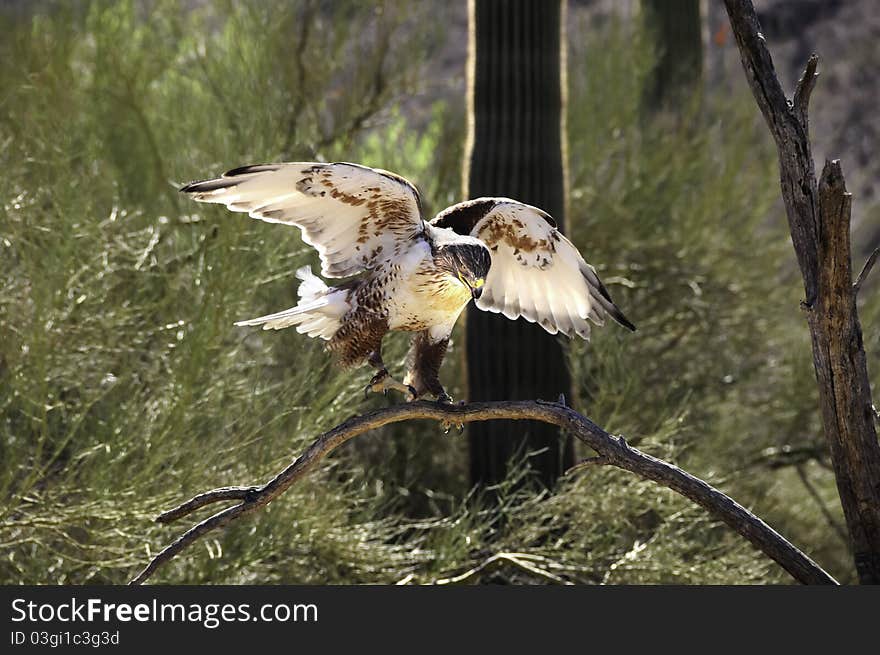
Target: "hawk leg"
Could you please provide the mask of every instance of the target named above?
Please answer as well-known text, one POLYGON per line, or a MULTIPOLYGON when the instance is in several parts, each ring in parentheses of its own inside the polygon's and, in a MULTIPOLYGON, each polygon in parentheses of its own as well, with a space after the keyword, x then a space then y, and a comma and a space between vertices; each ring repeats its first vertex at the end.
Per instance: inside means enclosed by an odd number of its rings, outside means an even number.
POLYGON ((439 379, 439 372, 448 344, 448 338, 437 341, 432 340, 428 331, 421 331, 414 336, 408 358, 408 372, 404 382, 413 386, 418 397, 428 394, 435 396, 440 403, 452 403, 452 399, 446 391, 439 379))
POLYGON ((371 352, 368 358, 368 363, 379 371, 371 378, 370 382, 365 388, 364 392, 366 397, 371 393, 382 393, 386 396, 389 389, 399 391, 405 395, 408 401, 414 401, 417 397, 417 392, 412 386, 398 382, 389 373, 382 360, 380 348, 371 352))

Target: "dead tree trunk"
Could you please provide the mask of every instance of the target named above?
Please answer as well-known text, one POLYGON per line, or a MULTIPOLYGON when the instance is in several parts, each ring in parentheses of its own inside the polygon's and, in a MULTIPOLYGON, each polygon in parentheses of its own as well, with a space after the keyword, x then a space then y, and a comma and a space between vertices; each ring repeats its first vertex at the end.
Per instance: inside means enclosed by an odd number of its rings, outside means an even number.
POLYGON ((850 195, 846 189, 839 161, 827 162, 817 184, 808 131, 808 101, 816 79, 817 56, 811 57, 791 101, 787 99, 778 80, 751 0, 724 0, 750 86, 778 147, 782 193, 793 243, 804 282, 806 298, 802 304, 809 327, 825 435, 829 445, 837 485, 853 549, 856 569, 861 584, 880 584, 880 449, 874 423, 875 419, 856 302, 861 279, 854 286, 850 257, 850 195))

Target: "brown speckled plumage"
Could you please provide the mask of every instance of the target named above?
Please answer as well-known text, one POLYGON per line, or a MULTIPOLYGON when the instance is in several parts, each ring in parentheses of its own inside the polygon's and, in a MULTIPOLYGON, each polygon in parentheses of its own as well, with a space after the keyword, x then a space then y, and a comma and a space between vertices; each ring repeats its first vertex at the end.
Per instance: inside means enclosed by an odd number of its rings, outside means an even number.
POLYGON ((372 352, 380 352, 382 340, 388 331, 388 323, 387 318, 364 311, 359 311, 343 320, 342 325, 326 346, 327 350, 336 355, 340 364, 345 367, 349 367, 362 364, 372 352))

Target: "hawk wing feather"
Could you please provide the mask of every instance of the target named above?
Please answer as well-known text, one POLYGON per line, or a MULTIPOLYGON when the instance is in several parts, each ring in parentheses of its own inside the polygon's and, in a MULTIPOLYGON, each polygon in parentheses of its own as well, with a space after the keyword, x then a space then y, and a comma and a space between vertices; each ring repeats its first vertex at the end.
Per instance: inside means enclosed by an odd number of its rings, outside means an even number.
POLYGON ((322 264, 322 273, 327 277, 347 277, 375 267, 400 252, 400 245, 424 231, 418 192, 407 180, 392 173, 355 164, 300 162, 247 166, 230 170, 219 178, 191 183, 180 189, 201 202, 225 204, 231 211, 246 212, 252 217, 264 221, 294 225, 301 229, 303 240, 318 250, 322 264))
POLYGON ((475 303, 481 310, 500 313, 511 319, 522 317, 541 326, 552 335, 558 332, 571 336, 578 335, 588 340, 590 333, 590 321, 601 326, 607 314, 630 331, 636 328, 616 306, 592 266, 585 261, 578 250, 557 228, 552 218, 543 210, 506 198, 480 198, 455 205, 442 212, 431 222, 432 226, 448 228, 480 239, 489 247, 492 263, 481 297, 475 303))

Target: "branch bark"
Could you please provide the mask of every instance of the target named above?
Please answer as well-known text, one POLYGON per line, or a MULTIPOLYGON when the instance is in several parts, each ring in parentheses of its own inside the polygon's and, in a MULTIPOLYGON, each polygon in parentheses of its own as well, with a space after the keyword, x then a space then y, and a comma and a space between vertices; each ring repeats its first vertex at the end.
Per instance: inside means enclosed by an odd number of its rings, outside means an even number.
POLYGON ((598 453, 602 463, 629 471, 675 491, 696 503, 724 522, 803 584, 836 584, 835 580, 808 557, 763 521, 732 499, 702 480, 671 464, 644 453, 628 445, 623 436, 613 436, 582 415, 558 402, 530 401, 504 401, 475 403, 454 406, 421 401, 377 410, 351 418, 321 435, 285 469, 264 485, 257 487, 226 487, 200 494, 159 516, 157 520, 164 523, 174 521, 210 504, 234 500, 239 502, 196 524, 156 555, 130 584, 141 584, 154 574, 156 570, 205 534, 266 505, 311 471, 328 454, 352 438, 385 425, 413 419, 436 420, 447 426, 489 420, 533 420, 557 426, 582 441, 598 453))
POLYGON ((803 304, 810 332, 824 428, 855 559, 855 565, 861 584, 880 584, 880 450, 875 429, 870 388, 855 295, 870 266, 853 286, 850 252, 850 219, 851 197, 846 188, 839 161, 826 162, 820 180, 816 180, 808 129, 808 102, 816 80, 817 56, 812 55, 789 103, 778 80, 751 0, 724 0, 750 88, 776 142, 780 165, 781 188, 793 243, 804 282, 806 298, 803 304))

